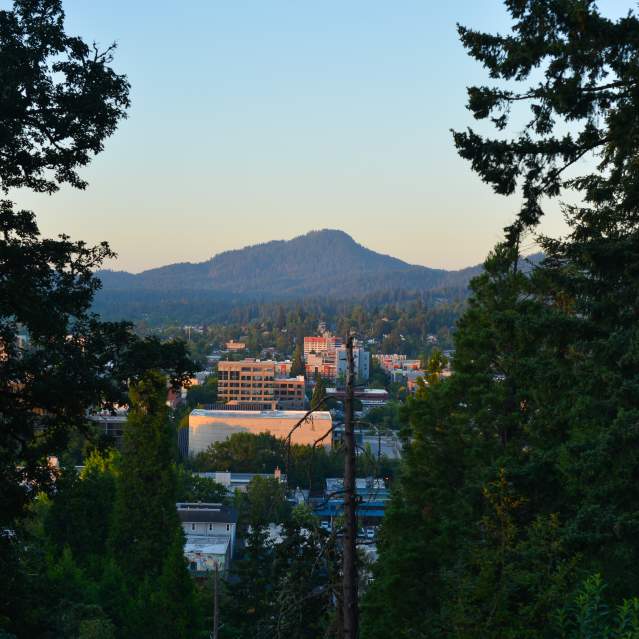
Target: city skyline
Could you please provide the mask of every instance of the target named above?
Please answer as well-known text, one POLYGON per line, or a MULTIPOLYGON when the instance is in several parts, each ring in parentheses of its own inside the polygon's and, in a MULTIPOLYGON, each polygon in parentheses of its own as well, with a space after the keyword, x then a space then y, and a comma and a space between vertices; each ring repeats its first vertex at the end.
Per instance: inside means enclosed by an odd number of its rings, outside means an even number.
MULTIPOLYGON (((220 252, 277 239, 290 239, 314 229, 337 227, 368 248, 416 264, 453 270, 481 262, 518 211, 519 198, 494 195, 456 154, 449 128, 461 129, 474 124, 466 108, 466 85, 490 83, 486 73, 464 51, 456 35, 455 22, 481 30, 505 32, 510 24, 501 1, 474 3, 467 0, 443 6, 410 1, 397 6, 362 2, 293 6, 283 2, 234 4, 194 2, 185 7, 163 2, 114 3, 107 5, 65 1, 67 30, 104 45, 117 40, 114 66, 131 80, 132 109, 101 154, 80 174, 90 182, 86 192, 65 187, 53 197, 13 191, 8 195, 20 206, 34 210, 45 237, 64 233, 93 244, 106 239, 120 256, 106 267, 136 272, 174 262, 203 261, 220 252)), ((554 236, 564 229, 559 207, 554 203, 540 229, 554 236)), ((608 14, 617 16, 626 5, 619 0, 599 3, 608 14)))

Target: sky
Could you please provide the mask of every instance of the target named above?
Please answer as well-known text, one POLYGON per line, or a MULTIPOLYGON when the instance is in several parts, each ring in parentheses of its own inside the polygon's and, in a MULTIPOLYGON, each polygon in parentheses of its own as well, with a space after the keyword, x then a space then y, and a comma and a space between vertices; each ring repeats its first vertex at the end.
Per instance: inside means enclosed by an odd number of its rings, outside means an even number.
MULTIPOLYGON (((450 131, 471 125, 487 133, 484 123, 475 124, 466 108, 466 85, 490 83, 485 70, 466 55, 457 37, 455 23, 489 31, 507 31, 510 22, 501 0, 396 0, 324 0, 320 2, 284 0, 114 0, 107 2, 64 0, 67 31, 105 46, 117 41, 114 67, 130 78, 132 105, 128 117, 82 175, 90 184, 85 192, 66 188, 51 196, 22 192, 10 195, 18 204, 36 211, 43 236, 65 233, 93 244, 106 239, 119 256, 108 268, 135 272, 168 263, 206 260, 218 252, 276 239, 289 239, 314 229, 333 228, 344 230, 365 246, 415 264, 443 268, 459 268, 481 262, 518 211, 519 198, 498 196, 455 154, 450 131)), ((555 236, 565 231, 559 207, 553 205, 541 228, 555 236)), ((601 0, 598 6, 613 16, 635 5, 628 0, 601 0)))

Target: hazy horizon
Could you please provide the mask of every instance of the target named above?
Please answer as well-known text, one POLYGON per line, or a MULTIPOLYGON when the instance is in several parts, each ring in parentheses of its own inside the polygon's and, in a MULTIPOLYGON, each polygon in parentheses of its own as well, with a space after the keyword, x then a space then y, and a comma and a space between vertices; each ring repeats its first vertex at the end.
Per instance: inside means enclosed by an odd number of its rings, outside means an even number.
MULTIPOLYGON (((81 175, 90 182, 86 192, 65 188, 53 196, 11 191, 9 198, 36 212, 42 232, 46 237, 64 233, 93 244, 106 239, 120 256, 104 267, 135 272, 175 262, 201 262, 220 252, 277 239, 288 239, 318 228, 339 228, 368 248, 418 265, 455 270, 481 262, 518 211, 519 198, 496 196, 455 153, 449 128, 491 130, 473 122, 466 108, 466 85, 491 82, 481 67, 467 56, 457 38, 455 22, 486 31, 507 31, 509 22, 502 0, 429 4, 414 0, 393 4, 363 2, 292 5, 281 1, 234 3, 193 1, 187 5, 146 0, 103 4, 66 0, 67 31, 104 46, 117 40, 114 67, 129 76, 133 104, 128 118, 81 175)), ((553 207, 540 229, 554 236, 565 230, 557 205, 553 207)), ((600 1, 600 8, 614 16, 628 7, 624 0, 600 1)))

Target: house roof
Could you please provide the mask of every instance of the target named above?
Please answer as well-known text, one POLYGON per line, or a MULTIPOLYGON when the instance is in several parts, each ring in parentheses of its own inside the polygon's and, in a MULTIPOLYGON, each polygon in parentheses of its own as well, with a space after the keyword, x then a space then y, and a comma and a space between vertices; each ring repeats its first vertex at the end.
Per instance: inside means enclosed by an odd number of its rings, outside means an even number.
POLYGON ((204 538, 200 537, 200 538, 187 535, 184 550, 185 553, 221 555, 226 554, 230 541, 230 536, 217 536, 204 538))
POLYGON ((219 504, 178 504, 178 515, 182 523, 237 523, 237 511, 231 507, 219 504))

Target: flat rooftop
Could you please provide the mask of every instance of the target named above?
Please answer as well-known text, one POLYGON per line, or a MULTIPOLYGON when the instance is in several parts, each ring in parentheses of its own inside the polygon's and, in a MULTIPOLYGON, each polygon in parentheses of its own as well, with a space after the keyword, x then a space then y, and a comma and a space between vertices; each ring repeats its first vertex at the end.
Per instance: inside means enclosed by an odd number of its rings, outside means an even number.
MULTIPOLYGON (((256 411, 246 410, 217 410, 195 409, 189 415, 202 417, 235 419, 242 418, 269 419, 300 419, 306 415, 308 411, 300 410, 260 410, 256 411)), ((326 411, 318 411, 309 415, 314 419, 327 420, 331 420, 330 412, 326 411)))
MULTIPOLYGON (((354 391, 354 395, 359 398, 366 397, 387 397, 389 392, 384 389, 370 388, 365 388, 361 389, 359 388, 354 391)), ((345 393, 345 390, 332 387, 328 387, 330 388, 326 388, 326 393, 339 395, 345 393)))

